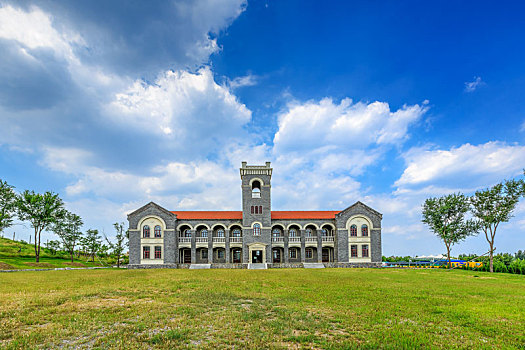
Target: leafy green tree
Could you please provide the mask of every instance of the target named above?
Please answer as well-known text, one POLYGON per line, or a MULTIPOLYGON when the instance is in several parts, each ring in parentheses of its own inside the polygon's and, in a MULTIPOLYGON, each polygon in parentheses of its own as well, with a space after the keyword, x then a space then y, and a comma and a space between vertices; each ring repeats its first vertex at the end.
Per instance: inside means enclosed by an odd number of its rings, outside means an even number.
POLYGON ((521 196, 525 195, 525 182, 523 179, 517 180, 512 179, 503 181, 490 188, 482 190, 476 192, 471 199, 472 214, 477 220, 482 230, 489 245, 490 272, 494 272, 493 263, 493 254, 495 249, 494 244, 497 229, 501 223, 508 222, 513 215, 512 214, 518 203, 521 196))
POLYGON ((424 202, 422 213, 423 217, 422 222, 428 225, 431 231, 441 239, 445 243, 447 250, 448 266, 450 269, 450 250, 453 245, 463 240, 467 237, 476 234, 479 230, 478 224, 472 219, 467 220, 465 216, 469 209, 469 199, 464 195, 460 193, 456 194, 452 194, 436 198, 429 198, 424 202))
POLYGON ((16 211, 16 194, 14 191, 14 187, 10 185, 6 182, 0 179, 0 234, 5 229, 11 226, 13 221, 14 216, 16 211))
POLYGON ((94 262, 95 255, 98 253, 102 245, 101 237, 99 234, 98 230, 94 229, 90 229, 88 230, 87 230, 85 235, 83 239, 83 244, 85 247, 86 251, 91 258, 91 261, 94 262))
POLYGON ((111 242, 105 234, 103 234, 110 248, 117 259, 117 267, 120 267, 120 258, 124 252, 125 248, 129 243, 125 241, 128 239, 128 232, 124 230, 124 223, 113 223, 117 233, 116 236, 116 243, 111 242))
POLYGON ((57 251, 61 250, 60 249, 60 242, 56 240, 52 240, 47 242, 46 247, 50 251, 52 255, 56 255, 57 251))
POLYGON ((63 202, 57 194, 48 191, 43 194, 36 193, 33 191, 26 190, 17 197, 16 206, 18 216, 21 220, 28 221, 34 230, 34 242, 35 258, 36 262, 39 262, 40 254, 41 232, 48 229, 60 219, 63 212, 63 202))
POLYGON ((63 244, 64 250, 69 253, 71 262, 74 262, 74 253, 76 245, 79 243, 82 237, 82 233, 80 229, 83 224, 81 217, 64 209, 62 214, 61 219, 54 223, 52 229, 54 233, 58 235, 61 239, 63 244))

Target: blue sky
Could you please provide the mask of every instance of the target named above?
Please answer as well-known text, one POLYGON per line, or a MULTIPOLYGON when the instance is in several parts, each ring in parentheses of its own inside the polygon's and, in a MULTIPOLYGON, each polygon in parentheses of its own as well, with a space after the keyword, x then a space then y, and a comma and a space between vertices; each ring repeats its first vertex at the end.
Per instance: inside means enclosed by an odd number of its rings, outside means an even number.
MULTIPOLYGON (((333 2, 212 0, 128 2, 83 1, 67 2, 0 1, 0 177, 19 189, 50 190, 60 193, 68 208, 84 218, 86 228, 97 228, 112 236, 112 222, 125 221, 127 213, 152 200, 171 210, 240 210, 239 162, 258 163, 271 160, 273 167, 273 210, 343 209, 359 199, 383 213, 383 251, 385 255, 443 254, 444 248, 421 222, 421 205, 425 198, 458 191, 468 193, 522 173, 525 163, 525 30, 523 2, 404 2, 348 1, 333 2)), ((525 204, 521 203, 511 222, 503 225, 495 243, 499 251, 514 252, 525 247, 525 204)), ((453 249, 454 253, 487 251, 483 236, 468 239, 453 249)), ((29 236, 28 228, 18 224, 5 233, 29 236)))

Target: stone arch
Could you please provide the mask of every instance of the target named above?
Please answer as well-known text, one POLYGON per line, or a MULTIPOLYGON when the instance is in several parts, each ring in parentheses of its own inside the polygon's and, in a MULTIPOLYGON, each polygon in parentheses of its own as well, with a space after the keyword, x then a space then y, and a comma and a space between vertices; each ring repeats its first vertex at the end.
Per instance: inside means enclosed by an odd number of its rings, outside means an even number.
MULTIPOLYGON (((137 228, 140 230, 142 230, 143 225, 146 220, 150 219, 154 219, 160 222, 162 230, 166 230, 166 224, 162 218, 158 216, 154 215, 149 215, 147 216, 146 216, 139 221, 137 228)), ((155 225, 151 226, 154 227, 154 226, 155 225)))
POLYGON ((302 230, 302 226, 300 224, 296 223, 291 223, 285 228, 288 230, 289 230, 291 226, 296 226, 300 229, 298 230, 302 230))

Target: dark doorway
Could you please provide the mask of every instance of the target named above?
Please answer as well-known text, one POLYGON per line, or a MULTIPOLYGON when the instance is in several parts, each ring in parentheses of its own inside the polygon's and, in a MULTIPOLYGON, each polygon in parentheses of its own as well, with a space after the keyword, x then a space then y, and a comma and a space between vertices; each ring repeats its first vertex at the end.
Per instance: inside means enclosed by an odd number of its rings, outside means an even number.
POLYGON ((262 263, 262 256, 263 258, 262 250, 255 250, 253 251, 252 252, 252 263, 262 263))
POLYGON ((241 263, 241 249, 233 249, 232 260, 233 263, 241 263))
POLYGON ((330 250, 326 248, 323 248, 322 251, 322 262, 329 262, 330 260, 330 250))
POLYGON ((274 249, 273 252, 273 262, 276 263, 281 263, 281 253, 279 249, 274 249))
POLYGON ((190 264, 191 262, 191 250, 189 249, 182 249, 181 252, 182 257, 181 258, 181 262, 185 264, 190 264))

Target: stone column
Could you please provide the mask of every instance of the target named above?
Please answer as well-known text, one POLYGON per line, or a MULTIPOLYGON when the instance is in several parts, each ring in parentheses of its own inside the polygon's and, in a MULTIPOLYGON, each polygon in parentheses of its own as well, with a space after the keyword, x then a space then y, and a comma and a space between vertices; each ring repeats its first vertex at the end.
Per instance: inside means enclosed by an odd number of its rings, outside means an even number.
POLYGON ((176 229, 175 229, 174 233, 175 237, 174 244, 173 250, 174 248, 174 263, 179 263, 179 236, 180 234, 178 230, 176 229))
POLYGON ((321 263, 322 261, 322 230, 320 229, 318 230, 317 231, 317 262, 321 263))
POLYGON ((196 262, 196 231, 194 230, 190 230, 191 234, 191 264, 195 264, 196 262))
POLYGON ((230 231, 229 229, 225 229, 225 257, 226 263, 230 263, 230 231))
POLYGON ((163 258, 164 264, 172 264, 176 262, 177 261, 175 257, 176 239, 176 231, 168 230, 170 231, 166 230, 163 233, 163 239, 164 243, 163 252, 163 258))
POLYGON ((333 259, 334 262, 338 262, 338 233, 337 228, 333 230, 334 242, 333 259))
POLYGON ((208 231, 208 263, 213 263, 213 231, 211 228, 209 233, 208 231))
POLYGON ((300 234, 301 244, 301 262, 304 263, 305 261, 305 230, 299 230, 300 234))
POLYGON ((289 262, 289 237, 288 230, 285 230, 283 233, 284 237, 283 241, 284 241, 284 263, 288 264, 289 262))

